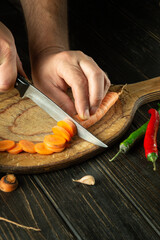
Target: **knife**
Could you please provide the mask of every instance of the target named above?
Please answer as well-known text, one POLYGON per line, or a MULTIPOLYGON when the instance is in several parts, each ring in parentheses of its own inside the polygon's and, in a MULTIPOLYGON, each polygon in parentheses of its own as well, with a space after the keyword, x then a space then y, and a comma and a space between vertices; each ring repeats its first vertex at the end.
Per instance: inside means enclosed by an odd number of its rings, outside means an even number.
POLYGON ((77 133, 79 137, 85 140, 101 147, 109 147, 101 141, 92 134, 87 130, 83 127, 69 115, 64 111, 54 102, 40 91, 35 87, 28 81, 23 77, 19 75, 18 75, 16 80, 15 87, 19 92, 22 98, 27 97, 31 99, 34 102, 41 108, 46 112, 53 118, 57 121, 63 120, 66 118, 70 119, 73 123, 74 122, 77 128, 77 133))

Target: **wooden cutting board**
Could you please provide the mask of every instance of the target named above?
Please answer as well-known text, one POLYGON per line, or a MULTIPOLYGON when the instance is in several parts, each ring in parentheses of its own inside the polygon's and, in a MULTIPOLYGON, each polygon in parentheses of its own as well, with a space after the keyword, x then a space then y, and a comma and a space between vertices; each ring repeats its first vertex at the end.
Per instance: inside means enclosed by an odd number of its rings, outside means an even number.
MULTIPOLYGON (((18 141, 22 139, 26 139, 35 142, 43 141, 45 135, 52 133, 52 127, 57 123, 34 103, 29 99, 21 99, 16 89, 0 95, 0 140, 7 139, 18 141)), ((145 103, 160 99, 160 77, 150 79, 145 81, 126 85, 122 94, 117 102, 100 121, 93 126, 88 130, 101 140, 110 146, 115 141, 120 138, 130 124, 138 107, 145 103)), ((75 136, 72 141, 70 147, 61 153, 55 153, 51 155, 45 155, 22 153, 14 155, 4 152, 0 153, 0 172, 29 173, 36 173, 45 172, 58 169, 89 159, 98 153, 106 149, 96 146, 79 138, 78 136, 75 136)), ((113 91, 119 91, 122 87, 122 85, 116 85, 111 87, 113 91)))

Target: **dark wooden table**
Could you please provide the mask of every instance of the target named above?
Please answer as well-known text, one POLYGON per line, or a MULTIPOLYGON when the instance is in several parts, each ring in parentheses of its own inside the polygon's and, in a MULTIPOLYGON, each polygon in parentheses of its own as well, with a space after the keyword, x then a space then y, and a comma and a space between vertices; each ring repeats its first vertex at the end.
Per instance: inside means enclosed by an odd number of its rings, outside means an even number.
MULTIPOLYGON (((160 240, 160 158, 157 162, 157 172, 153 171, 151 163, 147 162, 144 155, 143 140, 134 146, 131 151, 124 155, 119 156, 112 164, 108 161, 117 152, 120 141, 124 139, 133 131, 149 119, 148 109, 157 106, 157 102, 152 102, 139 108, 130 127, 121 139, 101 154, 80 164, 68 168, 53 172, 34 175, 17 175, 19 186, 17 190, 11 193, 0 192, 0 216, 24 225, 42 229, 40 232, 24 229, 3 221, 0 222, 0 239, 4 240, 53 239, 66 240, 70 239, 97 240, 139 240, 160 240), (96 182, 95 186, 90 186, 74 183, 71 178, 79 178, 88 174, 94 175, 96 182)), ((69 20, 71 48, 81 50, 95 59, 101 68, 108 73, 112 83, 117 84, 132 83, 159 76, 160 72, 160 12, 159 1, 153 0, 135 0, 129 1, 107 0, 96 1, 90 0, 73 1, 69 0, 69 20)), ((18 9, 6 0, 1 0, 0 7, 0 18, 12 31, 15 37, 19 54, 23 62, 25 70, 29 73, 29 64, 27 52, 27 41, 25 33, 25 27, 22 16, 18 9)), ((160 131, 158 137, 158 145, 160 148, 160 131)), ((1 172, 0 177, 5 175, 1 172)))

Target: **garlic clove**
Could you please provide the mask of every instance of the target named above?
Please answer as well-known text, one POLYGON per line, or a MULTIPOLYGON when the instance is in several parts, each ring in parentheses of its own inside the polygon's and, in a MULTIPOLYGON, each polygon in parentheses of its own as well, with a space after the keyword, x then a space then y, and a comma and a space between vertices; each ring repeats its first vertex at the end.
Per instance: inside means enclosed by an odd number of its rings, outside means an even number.
POLYGON ((95 178, 94 177, 90 175, 87 175, 83 177, 82 178, 77 180, 73 179, 71 179, 75 182, 76 182, 88 185, 95 185, 95 178))

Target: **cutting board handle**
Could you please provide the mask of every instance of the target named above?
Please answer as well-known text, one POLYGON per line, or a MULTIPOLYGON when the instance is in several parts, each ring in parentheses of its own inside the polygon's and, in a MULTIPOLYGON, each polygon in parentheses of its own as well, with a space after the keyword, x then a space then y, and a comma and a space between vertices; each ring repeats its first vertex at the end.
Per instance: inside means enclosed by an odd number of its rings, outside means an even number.
POLYGON ((155 77, 157 78, 154 78, 140 82, 136 83, 130 84, 127 85, 126 90, 132 99, 132 100, 136 102, 137 107, 138 107, 143 104, 153 101, 160 100, 160 77, 155 77))

